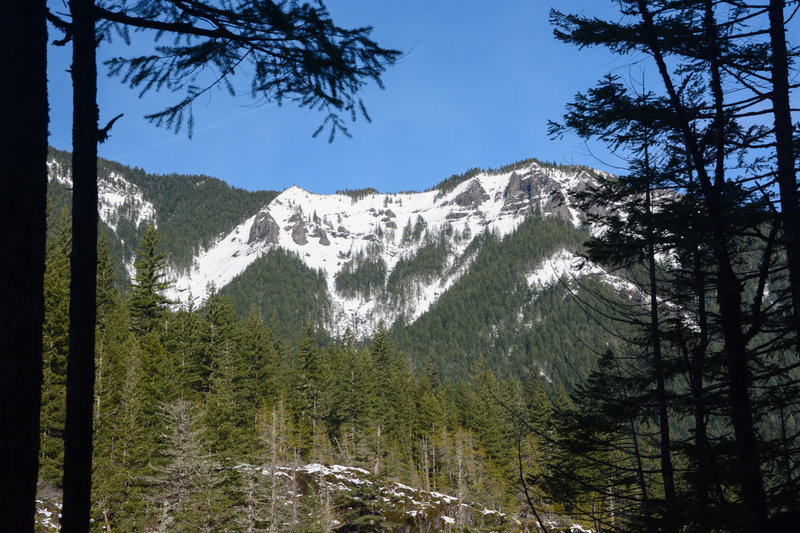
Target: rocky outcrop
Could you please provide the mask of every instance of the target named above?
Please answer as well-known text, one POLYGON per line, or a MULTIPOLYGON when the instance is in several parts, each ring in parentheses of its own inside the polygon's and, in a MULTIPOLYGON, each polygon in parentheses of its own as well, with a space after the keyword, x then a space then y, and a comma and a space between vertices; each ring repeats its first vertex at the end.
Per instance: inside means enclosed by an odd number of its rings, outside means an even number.
POLYGON ((292 238, 296 244, 300 245, 304 245, 308 243, 306 236, 306 229, 305 225, 302 221, 293 227, 291 233, 292 238))
POLYGON ((318 226, 311 235, 311 236, 315 237, 319 239, 319 243, 324 246, 330 246, 330 241, 324 229, 318 226))
POLYGON ((503 211, 516 211, 521 208, 525 207, 529 204, 531 196, 531 183, 529 178, 524 179, 515 172, 512 172, 503 195, 504 197, 503 211))
POLYGON ((280 229, 277 223, 267 210, 263 210, 257 214, 249 233, 248 244, 256 242, 264 242, 270 244, 278 244, 279 235, 280 229))
POLYGON ((535 206, 541 209, 542 214, 555 216, 571 222, 573 217, 567 206, 567 202, 561 189, 560 183, 542 171, 534 171, 524 177, 512 171, 507 187, 504 192, 504 203, 501 211, 508 213, 517 213, 535 206))
POLYGON ((456 196, 452 202, 453 203, 462 207, 470 209, 474 209, 490 198, 477 179, 473 179, 470 183, 467 188, 456 196))

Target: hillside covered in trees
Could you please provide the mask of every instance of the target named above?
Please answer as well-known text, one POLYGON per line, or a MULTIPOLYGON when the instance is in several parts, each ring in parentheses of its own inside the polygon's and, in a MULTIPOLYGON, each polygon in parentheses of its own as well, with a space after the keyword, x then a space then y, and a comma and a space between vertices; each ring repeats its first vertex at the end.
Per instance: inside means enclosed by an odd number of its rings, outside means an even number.
MULTIPOLYGON (((532 469, 548 445, 518 424, 520 415, 548 433, 555 426, 546 382, 540 378, 497 377, 484 362, 475 361, 468 381, 442 380, 432 355, 416 368, 382 327, 368 344, 360 345, 348 331, 340 341, 322 343, 309 325, 297 340, 287 338, 273 320, 266 323, 253 306, 244 318, 238 318, 233 298, 213 291, 200 308, 171 309, 164 295, 166 255, 152 224, 141 238, 131 287, 124 298, 113 276, 114 266, 105 240, 100 240, 98 272, 97 375, 95 394, 95 448, 93 492, 95 527, 144 532, 180 523, 191 529, 227 530, 272 529, 283 531, 329 530, 370 531, 437 523, 443 528, 523 528, 532 518, 513 519, 521 511, 519 461, 532 469), (359 471, 351 491, 323 492, 324 479, 309 473, 306 463, 341 464, 359 471), (365 491, 379 483, 374 475, 401 483, 393 492, 407 495, 388 503, 365 491), (412 499, 440 498, 447 494, 440 509, 435 502, 413 512, 412 499), (469 503, 469 507, 452 506, 448 497, 469 503), (411 494, 409 486, 435 496, 411 494)), ((40 490, 42 501, 57 502, 63 457, 63 439, 68 288, 69 216, 52 216, 48 255, 40 490)), ((566 508, 547 503, 548 520, 566 524, 566 508)), ((561 387, 554 397, 569 402, 561 387)), ((536 492, 536 502, 545 502, 546 494, 536 492)))

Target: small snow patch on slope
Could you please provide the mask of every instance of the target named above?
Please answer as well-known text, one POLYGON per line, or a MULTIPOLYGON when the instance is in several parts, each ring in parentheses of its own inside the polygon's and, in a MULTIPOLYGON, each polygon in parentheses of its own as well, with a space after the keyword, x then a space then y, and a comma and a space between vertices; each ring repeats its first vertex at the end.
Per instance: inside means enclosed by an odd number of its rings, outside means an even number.
POLYGON ((542 289, 555 284, 561 277, 574 275, 582 263, 582 259, 566 250, 562 249, 554 254, 543 262, 541 266, 526 276, 529 287, 542 289))
POLYGON ((562 248, 543 262, 538 268, 527 275, 528 284, 531 288, 540 290, 556 284, 563 277, 574 279, 585 277, 591 277, 612 286, 615 290, 632 294, 640 293, 639 289, 632 283, 617 276, 612 275, 598 265, 576 255, 562 248))

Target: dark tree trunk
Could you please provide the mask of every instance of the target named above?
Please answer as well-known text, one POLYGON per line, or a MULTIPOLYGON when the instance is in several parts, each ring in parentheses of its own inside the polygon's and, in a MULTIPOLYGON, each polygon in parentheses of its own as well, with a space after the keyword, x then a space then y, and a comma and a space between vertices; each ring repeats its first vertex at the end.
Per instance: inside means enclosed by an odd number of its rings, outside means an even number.
POLYGON ((48 106, 46 76, 46 36, 45 0, 4 0, 0 5, 0 124, 3 132, 0 148, 0 226, 4 234, 0 239, 0 385, 0 498, 2 509, 2 529, 6 531, 33 532, 34 525, 39 443, 39 420, 42 372, 42 328, 44 312, 43 285, 45 263, 48 106))
MULTIPOLYGON (((750 397, 751 375, 748 367, 747 342, 744 332, 741 307, 743 287, 734 271, 729 254, 721 197, 721 193, 725 180, 725 122, 724 97, 719 62, 720 52, 717 40, 712 0, 706 0, 705 19, 704 23, 710 62, 711 86, 715 110, 715 132, 716 160, 713 185, 707 175, 703 181, 703 171, 700 175, 713 227, 713 246, 718 265, 717 288, 721 322, 725 344, 726 367, 730 385, 730 410, 740 464, 740 484, 747 511, 751 532, 758 533, 767 531, 767 508, 759 453, 750 397)), ((694 163, 701 170, 702 163, 698 158, 694 163)))
POLYGON ((644 519, 645 531, 650 533, 653 529, 652 513, 650 509, 650 502, 648 494, 647 486, 644 474, 644 467, 642 463, 642 457, 638 441, 638 437, 633 419, 629 421, 631 433, 631 441, 633 446, 634 458, 636 462, 636 471, 637 481, 641 495, 641 500, 642 514, 644 519))
MULTIPOLYGON (((648 181, 646 195, 646 207, 648 220, 647 235, 647 248, 649 276, 650 306, 650 340, 652 344, 653 364, 655 374, 660 438, 659 446, 660 450, 660 462, 667 512, 672 524, 678 524, 679 511, 677 506, 673 464, 671 458, 671 444, 668 409, 665 383, 666 379, 663 360, 658 302, 655 251, 652 216, 653 214, 651 185, 648 181)), ((645 169, 650 173, 648 145, 649 140, 645 137, 645 169)), ((671 525, 668 530, 677 531, 677 527, 671 525)))
POLYGON ((713 184, 705 167, 706 162, 699 148, 681 100, 673 83, 658 40, 654 22, 645 0, 637 0, 639 11, 643 18, 646 43, 653 55, 678 118, 680 130, 698 176, 708 211, 711 228, 710 242, 717 264, 717 288, 721 327, 725 344, 726 367, 730 388, 730 413, 735 436, 741 490, 747 511, 750 531, 760 533, 767 531, 767 508, 749 391, 750 383, 745 335, 743 329, 741 306, 741 285, 732 267, 720 194, 724 183, 724 126, 723 95, 719 73, 718 52, 711 0, 707 0, 705 26, 715 108, 717 129, 715 142, 718 154, 713 184))
POLYGON ((92 446, 92 413, 94 378, 94 352, 96 307, 97 226, 98 222, 96 177, 97 171, 98 111, 96 100, 96 46, 94 5, 92 0, 71 0, 70 6, 72 18, 73 44, 72 76, 73 82, 73 150, 72 165, 73 191, 69 353, 67 379, 64 463, 62 533, 87 532, 89 528, 92 446))
POLYGON ((786 42, 784 14, 785 0, 770 0, 769 7, 772 83, 772 97, 776 143, 777 177, 780 193, 781 211, 786 247, 793 315, 793 323, 796 343, 800 344, 800 215, 793 148, 793 133, 790 103, 790 92, 788 54, 786 42))

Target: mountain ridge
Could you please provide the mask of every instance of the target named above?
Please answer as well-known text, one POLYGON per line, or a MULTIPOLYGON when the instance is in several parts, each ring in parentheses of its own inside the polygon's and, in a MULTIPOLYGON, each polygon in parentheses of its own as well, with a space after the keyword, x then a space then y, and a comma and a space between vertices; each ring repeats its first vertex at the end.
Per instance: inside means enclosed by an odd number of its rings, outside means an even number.
POLYGON ((222 288, 274 246, 295 253, 312 270, 324 272, 333 308, 333 322, 329 325, 334 334, 342 334, 348 326, 360 338, 367 337, 380 321, 392 324, 402 315, 405 321, 412 322, 428 310, 438 297, 452 285, 469 266, 469 258, 464 255, 474 236, 487 231, 503 238, 518 227, 526 217, 533 214, 565 220, 575 227, 581 226, 581 217, 569 200, 569 192, 586 185, 593 177, 584 170, 565 171, 544 167, 532 160, 523 167, 501 173, 477 172, 445 191, 434 189, 422 193, 377 193, 318 195, 293 185, 195 258, 189 272, 177 277, 172 298, 187 302, 189 298, 202 301, 210 287, 222 288), (385 286, 377 295, 342 290, 341 274, 357 272, 360 265, 372 261, 378 270, 386 270, 377 284, 385 286), (427 271, 415 272, 398 282, 398 268, 414 262, 437 262, 437 249, 439 246, 438 263, 427 266, 427 271), (403 285, 404 291, 392 291, 393 285, 403 285))

